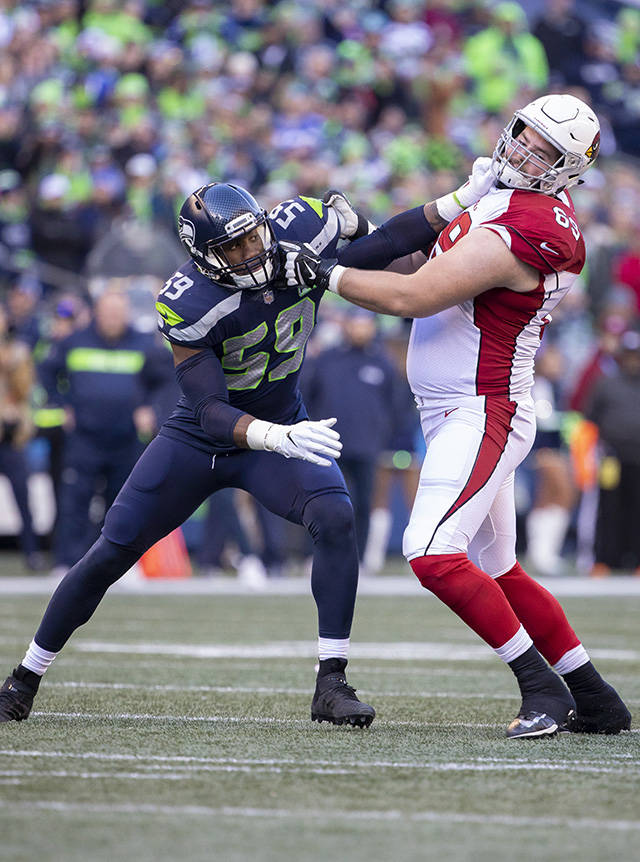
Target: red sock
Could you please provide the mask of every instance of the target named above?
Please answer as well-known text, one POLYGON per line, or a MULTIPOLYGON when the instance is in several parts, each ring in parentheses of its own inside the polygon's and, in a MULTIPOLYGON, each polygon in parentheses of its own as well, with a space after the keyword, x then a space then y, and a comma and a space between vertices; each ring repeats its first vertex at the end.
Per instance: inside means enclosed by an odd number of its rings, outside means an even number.
POLYGON ((431 555, 411 559, 410 565, 423 586, 432 592, 451 609, 472 629, 494 649, 503 646, 520 630, 521 623, 502 591, 491 577, 475 566, 464 553, 459 554, 431 555))
POLYGON ((552 666, 568 651, 579 645, 580 641, 571 627, 559 603, 552 594, 533 579, 523 569, 517 561, 513 568, 496 580, 514 611, 530 635, 536 647, 552 666))

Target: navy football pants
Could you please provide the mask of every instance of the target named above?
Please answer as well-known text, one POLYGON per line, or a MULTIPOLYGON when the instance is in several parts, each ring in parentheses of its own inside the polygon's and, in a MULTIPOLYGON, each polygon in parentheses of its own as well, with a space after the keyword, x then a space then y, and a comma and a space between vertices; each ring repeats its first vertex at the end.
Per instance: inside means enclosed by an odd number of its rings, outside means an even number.
POLYGON ((80 561, 72 567, 53 594, 35 638, 37 644, 44 649, 58 652, 75 629, 90 618, 109 586, 122 576, 150 546, 184 522, 204 500, 219 488, 234 487, 246 490, 271 511, 307 528, 314 544, 311 586, 318 610, 319 636, 339 639, 349 637, 357 588, 358 568, 353 511, 340 471, 335 463, 327 468, 261 451, 241 450, 216 457, 160 433, 149 445, 137 463, 106 516, 101 536, 80 561))

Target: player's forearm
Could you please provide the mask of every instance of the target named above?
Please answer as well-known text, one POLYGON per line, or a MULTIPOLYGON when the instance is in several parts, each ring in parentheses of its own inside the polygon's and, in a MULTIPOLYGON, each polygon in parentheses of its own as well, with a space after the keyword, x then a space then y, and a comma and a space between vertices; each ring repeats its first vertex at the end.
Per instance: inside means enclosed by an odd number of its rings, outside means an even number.
POLYGON ((401 213, 393 217, 371 233, 343 247, 337 254, 340 265, 365 269, 380 270, 384 269, 397 259, 418 251, 429 252, 437 236, 427 219, 426 208, 421 206, 401 213))
POLYGON ((191 408, 198 423, 205 433, 221 444, 228 444, 235 440, 235 426, 246 414, 229 403, 226 384, 221 366, 213 351, 205 350, 191 354, 175 366, 177 380, 191 408))
POLYGON ((233 443, 240 448, 249 448, 249 445, 247 441, 247 430, 250 424, 254 421, 254 417, 249 414, 243 414, 237 421, 233 430, 233 443))
POLYGON ((429 315, 428 305, 425 301, 426 297, 420 297, 413 276, 384 271, 368 271, 345 267, 341 272, 337 282, 337 290, 331 289, 350 302, 375 312, 403 317, 420 317, 429 315))
POLYGON ((406 275, 389 272, 365 271, 333 265, 325 274, 329 289, 352 302, 377 312, 412 318, 427 317, 470 300, 479 294, 498 286, 523 292, 534 290, 539 283, 540 275, 538 271, 518 259, 508 248, 500 236, 491 230, 481 228, 473 231, 458 242, 446 253, 435 256, 414 273, 406 275))

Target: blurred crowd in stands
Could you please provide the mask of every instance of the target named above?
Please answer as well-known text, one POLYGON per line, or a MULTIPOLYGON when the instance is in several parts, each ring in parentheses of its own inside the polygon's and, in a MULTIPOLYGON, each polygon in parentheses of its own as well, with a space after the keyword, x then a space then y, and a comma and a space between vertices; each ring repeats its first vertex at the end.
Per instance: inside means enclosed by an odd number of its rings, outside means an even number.
MULTIPOLYGON (((130 366, 129 423, 118 430, 127 438, 126 463, 157 428, 174 396, 170 358, 157 350, 153 301, 161 284, 184 260, 174 228, 176 211, 190 191, 216 177, 247 187, 267 209, 296 194, 321 195, 326 188, 341 188, 376 222, 452 189, 466 175, 475 156, 489 154, 514 108, 547 91, 569 91, 593 104, 602 124, 600 160, 573 195, 587 247, 587 268, 543 338, 535 393, 539 422, 538 441, 518 481, 522 534, 536 571, 557 574, 570 562, 596 574, 640 570, 640 335, 640 8, 610 0, 543 0, 519 3, 464 0, 279 0, 191 0, 0 0, 0 472, 10 476, 23 524, 22 544, 29 567, 42 568, 45 543, 33 535, 26 493, 27 474, 34 469, 32 440, 45 441, 58 503, 70 470, 69 439, 78 446, 79 395, 72 377, 95 350, 141 354, 130 366), (110 302, 129 315, 117 335, 101 335, 99 298, 104 294, 127 296, 110 302), (70 351, 69 337, 78 339, 73 369, 58 363, 70 351)), ((327 362, 340 363, 363 400, 377 390, 394 409, 397 426, 374 415, 367 419, 379 434, 367 449, 342 458, 358 512, 363 568, 378 571, 388 545, 394 506, 406 513, 405 492, 392 493, 393 479, 410 497, 419 461, 419 432, 401 367, 408 326, 389 319, 349 321, 355 314, 338 301, 327 301, 304 376, 310 408, 347 410, 354 402, 322 387, 327 362)), ((294 540, 244 501, 224 535, 233 535, 241 559, 259 551, 267 568, 281 569, 294 540)), ((208 569, 227 564, 225 541, 201 551, 208 569)), ((114 480, 95 464, 96 488, 108 503, 114 480)), ((211 503, 209 522, 219 525, 230 506, 211 503)), ((348 441, 350 417, 344 416, 341 431, 348 441)))

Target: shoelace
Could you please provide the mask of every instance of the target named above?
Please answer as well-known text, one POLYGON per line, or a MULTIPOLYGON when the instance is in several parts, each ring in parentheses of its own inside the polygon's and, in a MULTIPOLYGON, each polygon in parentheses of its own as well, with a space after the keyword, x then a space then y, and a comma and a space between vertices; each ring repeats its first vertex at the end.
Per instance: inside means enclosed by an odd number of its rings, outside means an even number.
POLYGON ((344 677, 340 677, 333 680, 331 686, 321 691, 321 695, 325 698, 330 705, 334 704, 336 698, 346 697, 348 699, 360 702, 356 696, 356 689, 349 685, 344 677))

